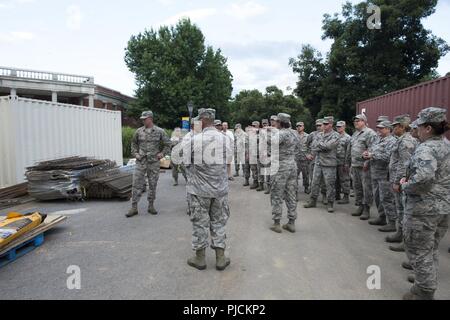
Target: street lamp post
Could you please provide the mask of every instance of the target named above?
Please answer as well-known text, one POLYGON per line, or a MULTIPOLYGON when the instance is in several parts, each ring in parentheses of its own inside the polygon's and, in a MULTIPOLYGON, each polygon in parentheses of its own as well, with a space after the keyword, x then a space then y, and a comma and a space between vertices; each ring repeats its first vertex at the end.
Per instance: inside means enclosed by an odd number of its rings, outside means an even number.
POLYGON ((187 105, 187 106, 189 113, 189 129, 191 125, 191 121, 193 109, 193 105, 192 101, 189 101, 187 105))

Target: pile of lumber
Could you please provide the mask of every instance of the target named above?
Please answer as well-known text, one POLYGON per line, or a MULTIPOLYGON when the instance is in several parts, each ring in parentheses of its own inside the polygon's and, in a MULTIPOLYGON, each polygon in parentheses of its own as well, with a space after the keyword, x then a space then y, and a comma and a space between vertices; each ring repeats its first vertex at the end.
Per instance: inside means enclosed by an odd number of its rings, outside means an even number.
POLYGON ((2 209, 26 203, 34 200, 28 196, 28 183, 23 183, 12 186, 5 188, 0 189, 0 209, 2 209))

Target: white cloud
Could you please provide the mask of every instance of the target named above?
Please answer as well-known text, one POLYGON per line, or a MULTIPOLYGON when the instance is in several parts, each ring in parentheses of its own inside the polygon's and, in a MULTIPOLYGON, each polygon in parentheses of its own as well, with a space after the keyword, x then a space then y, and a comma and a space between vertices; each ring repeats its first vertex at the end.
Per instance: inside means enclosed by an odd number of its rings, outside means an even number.
POLYGON ((26 41, 33 40, 35 37, 33 33, 29 32, 17 31, 12 31, 14 32, 4 33, 0 33, 0 42, 12 43, 16 43, 26 41))
POLYGON ((247 1, 249 2, 241 3, 233 3, 227 13, 234 17, 240 19, 245 19, 256 16, 261 15, 268 11, 268 8, 254 1, 247 1))
POLYGON ((174 2, 174 0, 158 0, 156 1, 165 6, 169 6, 173 4, 174 2))
POLYGON ((66 19, 66 23, 67 27, 71 30, 78 30, 81 28, 82 16, 81 10, 79 6, 73 5, 72 5, 67 8, 66 13, 67 14, 66 19))
POLYGON ((189 18, 194 21, 197 21, 214 15, 217 14, 217 9, 213 8, 200 8, 202 9, 198 9, 187 11, 182 12, 175 15, 165 20, 162 24, 166 25, 170 24, 174 24, 178 22, 180 19, 185 18, 189 18))
POLYGON ((291 93, 286 90, 287 87, 295 88, 296 82, 296 76, 292 72, 290 68, 286 63, 263 58, 253 58, 249 59, 229 59, 229 68, 234 77, 233 88, 233 94, 237 94, 241 90, 246 90, 257 89, 263 92, 265 92, 266 87, 275 85, 286 93, 291 93))

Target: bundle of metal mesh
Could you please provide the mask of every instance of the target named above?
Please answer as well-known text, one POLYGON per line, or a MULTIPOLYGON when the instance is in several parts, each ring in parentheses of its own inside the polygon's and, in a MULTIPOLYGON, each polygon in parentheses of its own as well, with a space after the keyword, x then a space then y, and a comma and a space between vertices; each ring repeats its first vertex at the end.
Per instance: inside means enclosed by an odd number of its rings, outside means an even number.
POLYGON ((84 157, 72 157, 40 162, 34 166, 27 168, 26 176, 29 184, 28 191, 30 195, 39 200, 45 200, 64 199, 77 200, 85 198, 109 198, 113 197, 128 198, 128 193, 131 193, 132 178, 130 174, 123 175, 114 161, 108 160, 101 160, 84 157), (114 188, 114 183, 122 184, 122 188, 114 188))

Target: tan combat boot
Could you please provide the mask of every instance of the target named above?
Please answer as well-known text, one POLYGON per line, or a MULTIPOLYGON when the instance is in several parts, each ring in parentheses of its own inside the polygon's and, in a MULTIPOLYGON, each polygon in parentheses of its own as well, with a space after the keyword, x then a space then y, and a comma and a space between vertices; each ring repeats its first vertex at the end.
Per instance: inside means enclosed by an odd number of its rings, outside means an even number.
POLYGON ((131 208, 126 215, 127 219, 128 218, 132 217, 138 214, 138 211, 137 204, 132 204, 132 207, 131 208))
POLYGON ((188 265, 195 268, 199 270, 205 270, 206 268, 205 249, 205 248, 197 250, 196 251, 196 255, 188 259, 187 262, 188 265))
POLYGON ((229 264, 230 266, 230 259, 225 256, 225 250, 222 248, 217 248, 215 249, 216 253, 216 269, 220 271, 223 271, 229 264))
POLYGON ((309 198, 311 199, 305 204, 304 203, 304 208, 314 208, 318 205, 316 203, 317 201, 317 200, 313 198, 309 198))
POLYGON ((295 233, 296 229, 295 231, 295 220, 292 220, 290 218, 288 223, 283 225, 282 228, 292 233, 295 233))
POLYGON ((274 224, 270 227, 270 231, 271 230, 277 233, 282 233, 281 227, 280 224, 280 220, 274 220, 274 224))
POLYGON ((154 207, 153 201, 151 201, 150 203, 149 201, 148 212, 148 213, 153 215, 157 215, 158 213, 154 207))

